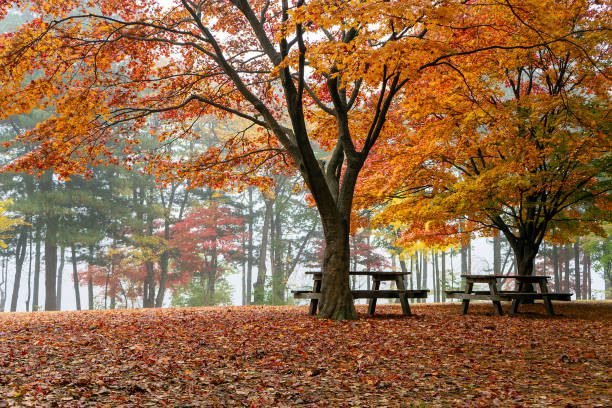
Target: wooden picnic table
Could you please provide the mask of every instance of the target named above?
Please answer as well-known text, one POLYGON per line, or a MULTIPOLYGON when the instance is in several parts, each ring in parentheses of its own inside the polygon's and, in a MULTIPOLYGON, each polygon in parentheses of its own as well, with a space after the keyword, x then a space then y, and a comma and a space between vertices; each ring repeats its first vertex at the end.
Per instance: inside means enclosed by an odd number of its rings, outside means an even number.
POLYGON ((509 313, 512 316, 518 312, 518 308, 522 302, 539 299, 543 300, 547 312, 550 316, 554 315, 552 300, 558 300, 567 301, 571 300, 571 293, 553 293, 549 292, 547 282, 550 276, 501 275, 497 274, 489 275, 461 275, 465 282, 465 286, 463 291, 446 291, 447 297, 462 299, 462 314, 467 314, 470 300, 488 300, 492 301, 496 315, 503 315, 501 301, 513 301, 509 313), (509 279, 514 280, 516 289, 509 291, 499 290, 498 285, 499 281, 509 279), (478 283, 488 284, 489 291, 473 291, 474 285, 478 283), (539 292, 533 291, 533 284, 537 284, 539 292))
MULTIPOLYGON (((351 290, 353 298, 365 298, 370 299, 368 307, 368 313, 371 317, 375 312, 376 304, 378 298, 399 298, 402 308, 403 314, 409 316, 411 313, 408 298, 426 298, 429 290, 407 290, 404 281, 404 276, 409 275, 411 272, 393 271, 349 271, 349 276, 368 276, 372 277, 373 283, 373 290, 351 290), (397 290, 380 290, 380 283, 383 281, 395 281, 397 290)), ((323 275, 322 271, 309 271, 305 274, 313 276, 313 290, 293 291, 294 297, 300 299, 311 299, 310 303, 309 314, 315 315, 317 311, 321 294, 323 275)))

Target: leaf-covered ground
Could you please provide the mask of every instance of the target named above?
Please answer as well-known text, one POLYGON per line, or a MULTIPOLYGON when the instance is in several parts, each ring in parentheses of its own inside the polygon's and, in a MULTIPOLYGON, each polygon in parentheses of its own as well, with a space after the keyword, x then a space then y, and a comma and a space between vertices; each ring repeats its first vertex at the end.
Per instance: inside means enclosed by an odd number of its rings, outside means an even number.
POLYGON ((459 316, 459 304, 441 305, 413 305, 416 317, 401 318, 398 306, 380 306, 381 316, 349 322, 331 322, 308 316, 305 308, 276 307, 219 308, 8 314, 0 314, 0 406, 225 407, 345 406, 350 407, 524 406, 587 407, 612 405, 610 364, 612 303, 576 303, 555 305, 562 316, 547 319, 541 305, 524 308, 528 313, 513 318, 492 316, 489 304, 473 305, 469 316, 459 316))

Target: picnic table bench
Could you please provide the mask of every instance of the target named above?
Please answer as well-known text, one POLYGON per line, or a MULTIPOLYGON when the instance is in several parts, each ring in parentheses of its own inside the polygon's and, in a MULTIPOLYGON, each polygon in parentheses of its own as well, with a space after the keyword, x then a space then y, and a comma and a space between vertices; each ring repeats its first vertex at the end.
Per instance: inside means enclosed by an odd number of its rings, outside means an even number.
POLYGON ((451 290, 445 291, 448 298, 453 298, 462 299, 462 314, 467 314, 470 300, 488 300, 492 301, 496 315, 503 315, 500 301, 513 301, 509 311, 509 315, 517 314, 520 304, 526 301, 543 300, 548 315, 553 316, 554 314, 552 300, 565 301, 570 301, 572 293, 554 293, 548 291, 547 281, 551 276, 496 275, 461 275, 465 282, 465 287, 463 291, 451 290), (505 291, 498 289, 499 280, 511 279, 515 280, 516 290, 505 291), (489 285, 489 291, 474 291, 473 288, 475 283, 481 283, 489 285), (539 288, 539 292, 533 291, 533 284, 537 284, 539 288))
MULTIPOLYGON (((409 316, 411 313, 408 298, 427 298, 428 289, 412 290, 406 290, 403 277, 411 272, 383 271, 349 271, 350 276, 371 276, 373 281, 373 286, 372 290, 350 290, 354 299, 363 298, 370 299, 368 307, 368 316, 374 315, 377 301, 378 298, 394 298, 399 299, 402 307, 403 315, 409 316), (380 284, 383 281, 395 281, 397 289, 380 290, 380 284)), ((294 298, 299 299, 310 299, 309 315, 315 315, 317 311, 321 293, 323 273, 319 271, 310 271, 305 273, 313 276, 313 290, 292 290, 294 298)))

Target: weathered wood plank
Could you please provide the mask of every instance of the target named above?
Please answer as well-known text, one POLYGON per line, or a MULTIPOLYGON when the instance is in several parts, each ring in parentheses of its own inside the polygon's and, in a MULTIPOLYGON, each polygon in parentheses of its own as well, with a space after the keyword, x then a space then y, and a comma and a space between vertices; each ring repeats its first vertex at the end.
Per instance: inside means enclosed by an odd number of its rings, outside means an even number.
MULTIPOLYGON (((316 299, 316 300, 320 299, 322 293, 318 293, 310 291, 293 291, 293 295, 295 299, 316 299)), ((315 311, 316 313, 316 308, 315 311)))
POLYGON ((427 296, 428 290, 408 290, 404 291, 396 290, 353 290, 351 292, 354 298, 400 298, 401 294, 408 298, 423 298, 427 296))
POLYGON ((447 294, 447 297, 451 298, 467 300, 478 300, 499 301, 504 300, 502 296, 496 296, 489 294, 485 294, 463 293, 457 293, 455 294, 447 294))
MULTIPOLYGON (((404 291, 396 290, 355 290, 351 291, 354 298, 399 298, 403 294, 407 298, 426 298, 427 296, 428 290, 408 290, 404 291)), ((299 299, 320 299, 321 295, 320 293, 307 290, 298 290, 293 292, 292 290, 294 298, 299 299)))
MULTIPOLYGON (((570 293, 545 293, 545 294, 534 292, 498 291, 498 297, 503 301, 515 299, 535 299, 535 300, 547 298, 553 300, 566 301, 570 301, 572 294, 570 293)), ((469 299, 492 300, 490 291, 474 291, 467 295, 464 291, 445 291, 447 297, 459 299, 469 299), (469 295, 469 297, 465 296, 469 295)))
POLYGON ((546 299, 562 301, 571 301, 572 293, 543 293, 521 292, 515 292, 507 291, 505 292, 500 292, 500 296, 504 298, 511 299, 532 299, 537 300, 542 299, 546 299))

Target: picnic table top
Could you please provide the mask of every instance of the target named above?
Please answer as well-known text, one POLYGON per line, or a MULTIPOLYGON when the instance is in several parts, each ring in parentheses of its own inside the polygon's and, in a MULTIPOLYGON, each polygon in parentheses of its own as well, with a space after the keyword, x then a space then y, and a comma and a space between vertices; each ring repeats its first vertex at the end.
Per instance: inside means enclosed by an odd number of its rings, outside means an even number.
MULTIPOLYGON (((406 272, 398 271, 349 271, 349 275, 364 276, 400 276, 412 274, 407 271, 406 272)), ((322 275, 322 271, 307 271, 306 274, 311 275, 322 275)))
POLYGON ((512 275, 490 274, 486 275, 466 274, 462 274, 461 277, 471 279, 506 279, 529 280, 537 281, 542 280, 546 280, 551 278, 551 276, 545 275, 512 275))

